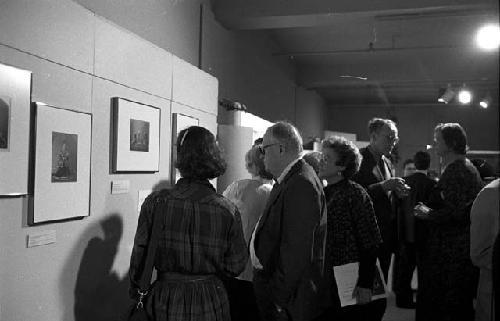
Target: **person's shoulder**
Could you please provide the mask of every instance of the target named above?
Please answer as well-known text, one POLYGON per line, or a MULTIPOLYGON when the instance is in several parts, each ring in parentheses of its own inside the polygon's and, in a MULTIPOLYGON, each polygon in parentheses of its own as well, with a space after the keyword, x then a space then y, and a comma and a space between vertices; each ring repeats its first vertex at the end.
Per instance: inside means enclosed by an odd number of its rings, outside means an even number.
POLYGON ((257 189, 259 193, 264 194, 269 194, 271 191, 273 187, 274 186, 268 183, 264 183, 259 186, 258 189, 257 189))
POLYGON ((363 198, 369 197, 369 195, 365 188, 363 186, 356 182, 349 179, 345 181, 350 191, 353 195, 361 196, 363 198))
POLYGON ((210 199, 209 204, 216 207, 216 208, 221 210, 221 212, 233 215, 235 214, 237 210, 237 206, 230 200, 222 195, 218 194, 219 193, 214 193, 210 199))

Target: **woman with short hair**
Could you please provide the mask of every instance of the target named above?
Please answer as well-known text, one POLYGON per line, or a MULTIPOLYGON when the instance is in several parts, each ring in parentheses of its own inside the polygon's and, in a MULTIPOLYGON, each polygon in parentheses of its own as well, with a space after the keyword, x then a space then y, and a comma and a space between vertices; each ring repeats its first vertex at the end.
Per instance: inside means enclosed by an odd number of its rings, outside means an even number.
POLYGON ((143 270, 154 214, 161 225, 154 265, 159 275, 148 293, 145 308, 155 321, 175 320, 180 321, 230 321, 230 311, 227 293, 220 278, 236 276, 242 272, 248 259, 248 255, 241 225, 240 215, 236 207, 229 201, 217 193, 209 180, 217 177, 224 173, 226 165, 213 134, 203 127, 193 126, 181 131, 177 140, 177 158, 176 165, 182 177, 173 188, 154 192, 146 199, 142 206, 133 248, 130 267, 131 295, 135 298, 143 270))
POLYGON ((428 228, 427 247, 427 254, 422 256, 419 271, 419 287, 416 312, 416 320, 429 321, 450 321, 473 320, 474 316, 473 301, 477 285, 478 271, 472 264, 469 254, 470 238, 470 210, 475 198, 482 187, 482 182, 478 172, 472 163, 466 158, 467 140, 465 130, 457 123, 438 124, 434 131, 435 150, 442 159, 445 169, 429 201, 429 207, 418 204, 415 208, 415 218, 425 220, 428 228))
MULTIPOLYGON (((244 236, 247 243, 248 243, 257 222, 263 211, 272 188, 272 175, 266 171, 260 149, 260 145, 255 145, 245 154, 245 165, 248 172, 252 177, 249 179, 244 179, 236 181, 230 184, 222 194, 234 203, 237 207, 241 215, 244 236)), ((251 262, 249 261, 245 270, 239 277, 244 280, 252 281, 253 275, 251 262)))
MULTIPOLYGON (((327 185, 324 189, 327 202, 328 215, 327 222, 327 248, 326 252, 328 272, 333 274, 333 267, 358 262, 359 266, 358 276, 353 294, 356 300, 356 305, 343 307, 334 319, 345 320, 381 320, 382 316, 373 311, 369 311, 371 305, 365 306, 372 301, 372 291, 376 269, 376 260, 377 248, 382 241, 371 200, 368 194, 362 186, 349 179, 358 171, 361 161, 361 155, 357 147, 351 142, 341 137, 335 136, 322 141, 323 162, 319 174, 320 178, 327 181, 327 185)), ((332 291, 336 291, 336 287, 332 284, 332 291)), ((332 294, 333 298, 337 296, 336 292, 332 294)))

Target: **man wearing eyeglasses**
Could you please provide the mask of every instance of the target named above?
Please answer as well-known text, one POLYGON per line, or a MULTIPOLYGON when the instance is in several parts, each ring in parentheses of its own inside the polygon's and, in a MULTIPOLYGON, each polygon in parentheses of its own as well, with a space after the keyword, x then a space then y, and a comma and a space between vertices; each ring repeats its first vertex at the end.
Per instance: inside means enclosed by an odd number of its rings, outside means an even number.
MULTIPOLYGON (((368 131, 370 139, 370 144, 366 147, 359 150, 363 157, 358 173, 354 175, 353 180, 360 184, 366 189, 372 200, 383 242, 379 248, 378 257, 382 271, 387 282, 392 253, 394 253, 397 242, 396 205, 396 197, 404 197, 408 195, 409 191, 409 187, 402 178, 395 177, 395 171, 389 156, 392 150, 398 142, 398 130, 395 123, 390 119, 372 118, 368 124, 368 131)), ((385 311, 386 303, 386 299, 381 300, 376 300, 372 303, 374 311, 374 320, 381 320, 385 311)))
POLYGON ((261 151, 264 155, 264 163, 267 171, 271 173, 276 181, 263 213, 257 224, 251 239, 250 246, 251 257, 254 268, 254 288, 262 320, 290 320, 311 321, 323 312, 320 299, 327 300, 323 292, 326 282, 322 279, 324 266, 324 251, 326 239, 326 203, 321 183, 313 169, 300 158, 302 150, 302 140, 296 128, 288 122, 279 122, 267 129, 262 142, 261 151))

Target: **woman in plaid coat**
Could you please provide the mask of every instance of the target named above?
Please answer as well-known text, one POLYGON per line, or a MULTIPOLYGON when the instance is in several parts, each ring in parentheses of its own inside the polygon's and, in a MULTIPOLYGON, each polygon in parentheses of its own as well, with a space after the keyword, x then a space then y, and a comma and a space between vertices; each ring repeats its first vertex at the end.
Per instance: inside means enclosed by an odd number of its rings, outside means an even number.
POLYGON ((161 215, 162 230, 159 239, 154 265, 158 272, 158 276, 147 296, 146 309, 156 321, 230 321, 229 301, 221 278, 237 276, 244 270, 248 256, 239 212, 233 204, 215 191, 209 180, 219 176, 225 171, 226 165, 213 135, 203 127, 192 126, 180 132, 177 142, 177 160, 176 165, 182 176, 173 189, 154 192, 147 198, 142 207, 135 237, 130 269, 131 295, 136 295, 151 231, 152 215, 161 215))

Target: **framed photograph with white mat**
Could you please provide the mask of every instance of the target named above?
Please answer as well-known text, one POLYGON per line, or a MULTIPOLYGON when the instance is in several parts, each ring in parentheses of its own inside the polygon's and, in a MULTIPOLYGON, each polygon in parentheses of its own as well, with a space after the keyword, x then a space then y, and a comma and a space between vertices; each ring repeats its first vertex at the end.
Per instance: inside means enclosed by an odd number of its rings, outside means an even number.
POLYGON ((172 166, 171 173, 171 181, 173 185, 177 182, 180 177, 180 174, 178 170, 175 166, 177 154, 177 141, 178 135, 182 130, 191 126, 198 126, 200 121, 196 118, 182 114, 178 113, 173 113, 172 118, 172 145, 171 168, 172 166))
POLYGON ((51 106, 41 103, 33 103, 34 113, 35 132, 33 142, 34 146, 33 175, 33 194, 28 219, 28 224, 34 224, 78 218, 89 216, 90 200, 91 141, 92 118, 91 114, 51 106))
POLYGON ((0 63, 0 172, 2 177, 0 180, 0 196, 16 196, 28 194, 28 188, 30 125, 31 81, 32 76, 31 72, 6 65, 0 63))
POLYGON ((112 120, 113 124, 112 137, 113 148, 112 163, 113 172, 155 172, 159 171, 160 126, 160 109, 156 107, 135 102, 126 99, 115 97, 112 101, 112 120))

